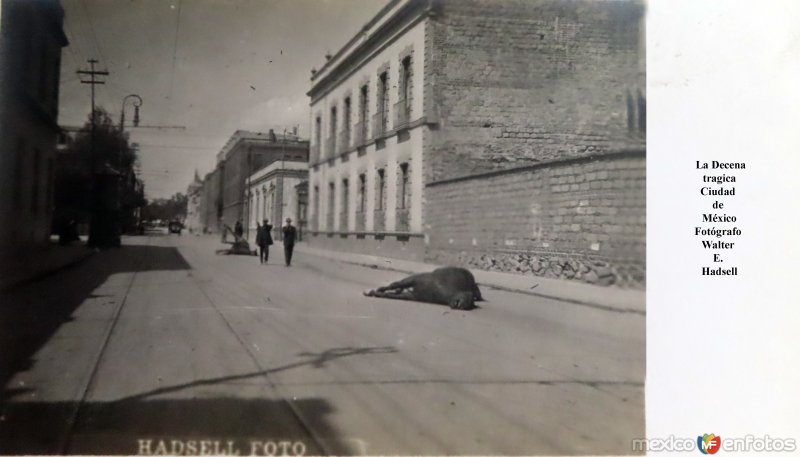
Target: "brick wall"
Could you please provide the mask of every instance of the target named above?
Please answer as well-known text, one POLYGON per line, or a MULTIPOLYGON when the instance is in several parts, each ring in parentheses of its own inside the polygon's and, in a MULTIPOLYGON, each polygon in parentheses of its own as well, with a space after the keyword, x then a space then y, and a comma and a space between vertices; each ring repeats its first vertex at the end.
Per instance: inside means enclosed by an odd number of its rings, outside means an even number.
POLYGON ((643 7, 635 2, 514 0, 493 1, 479 0, 439 2, 437 13, 426 27, 426 114, 440 123, 426 150, 426 182, 500 169, 513 168, 545 160, 582 156, 644 145, 644 134, 639 125, 640 104, 643 118, 645 77, 641 24, 643 7))
POLYGON ((645 276, 645 156, 643 151, 637 150, 546 163, 511 171, 494 172, 487 175, 429 185, 426 189, 428 234, 427 260, 439 263, 459 264, 477 268, 575 280, 605 285, 644 286, 645 276))

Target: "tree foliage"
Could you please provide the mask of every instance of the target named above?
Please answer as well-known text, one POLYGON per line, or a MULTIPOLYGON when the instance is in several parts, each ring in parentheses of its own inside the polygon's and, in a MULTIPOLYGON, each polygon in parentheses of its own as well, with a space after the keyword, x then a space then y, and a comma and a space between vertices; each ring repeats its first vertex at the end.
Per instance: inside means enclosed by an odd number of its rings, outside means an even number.
POLYGON ((188 198, 187 196, 181 193, 177 193, 168 199, 156 199, 149 201, 142 211, 142 218, 146 220, 154 220, 158 219, 164 221, 168 221, 177 219, 182 221, 186 219, 188 198))
POLYGON ((85 124, 76 134, 65 150, 59 153, 56 181, 56 193, 55 197, 56 215, 54 223, 58 224, 70 219, 87 223, 93 210, 107 215, 112 221, 113 230, 130 231, 135 229, 136 224, 135 209, 145 205, 143 183, 136 178, 134 168, 138 160, 138 148, 130 143, 128 135, 115 126, 109 114, 101 108, 96 108, 95 113, 94 141, 92 138, 92 128, 91 115, 85 124), (91 178, 94 170, 95 179, 91 178))

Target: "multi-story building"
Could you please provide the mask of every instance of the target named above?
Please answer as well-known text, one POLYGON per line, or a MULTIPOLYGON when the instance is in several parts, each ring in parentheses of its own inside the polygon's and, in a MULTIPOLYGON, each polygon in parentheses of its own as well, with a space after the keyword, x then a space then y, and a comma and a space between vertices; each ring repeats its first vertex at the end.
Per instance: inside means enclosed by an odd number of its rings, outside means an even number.
POLYGON ((308 163, 297 161, 277 161, 255 172, 248 180, 247 184, 248 194, 247 207, 245 224, 249 229, 250 238, 254 241, 257 225, 266 218, 273 227, 273 239, 278 240, 282 239, 281 227, 287 218, 291 218, 296 227, 303 228, 300 209, 302 196, 298 191, 296 187, 306 180, 308 176, 308 163))
POLYGON ((20 252, 30 253, 30 248, 47 245, 50 236, 54 190, 55 149, 59 128, 57 124, 61 53, 61 48, 68 44, 63 31, 63 10, 58 0, 44 0, 31 2, 2 0, 0 20, 0 105, 0 221, 0 256, 5 257, 20 252))
POLYGON ((184 224, 186 229, 191 233, 201 233, 203 230, 203 221, 201 204, 203 193, 203 183, 195 169, 193 181, 187 188, 187 216, 184 224))
POLYGON ((272 130, 266 133, 243 131, 239 130, 234 133, 218 155, 222 193, 222 209, 221 213, 222 223, 232 227, 240 219, 244 225, 247 214, 247 180, 255 172, 276 162, 281 163, 298 162, 307 166, 309 146, 309 142, 299 138, 295 132, 277 134, 272 130))
POLYGON ((205 175, 203 182, 202 195, 200 206, 202 213, 201 215, 202 229, 204 233, 219 233, 221 229, 222 211, 223 207, 222 196, 222 190, 223 186, 221 181, 224 170, 224 161, 218 163, 215 169, 205 175))
POLYGON ((312 130, 309 186, 311 243, 320 247, 598 282, 642 283, 644 276, 645 75, 642 4, 633 1, 483 0, 392 0, 312 76, 310 89, 312 130))

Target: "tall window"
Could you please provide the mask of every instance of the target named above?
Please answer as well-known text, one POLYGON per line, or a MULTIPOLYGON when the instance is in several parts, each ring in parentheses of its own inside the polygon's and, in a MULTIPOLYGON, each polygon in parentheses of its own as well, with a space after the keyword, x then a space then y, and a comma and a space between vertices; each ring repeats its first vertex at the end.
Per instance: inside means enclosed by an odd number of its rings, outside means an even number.
POLYGON ((262 195, 266 196, 262 199, 261 207, 261 211, 263 215, 263 218, 270 219, 271 219, 271 216, 268 211, 266 194, 267 196, 267 188, 264 186, 262 186, 261 191, 262 195))
POLYGON ((410 109, 411 91, 411 57, 409 56, 402 60, 401 65, 400 97, 404 103, 403 106, 407 113, 410 109))
MULTIPOLYGON (((269 193, 270 209, 270 219, 275 220, 276 218, 276 209, 275 205, 276 201, 276 194, 274 185, 272 185, 271 184, 269 193)), ((276 221, 279 223, 280 225, 280 221, 276 221)))
POLYGON ((341 208, 342 208, 341 212, 345 218, 342 222, 342 226, 346 226, 346 220, 348 212, 349 188, 349 180, 345 178, 342 181, 342 201, 341 208))
POLYGON ((409 181, 408 164, 404 163, 400 165, 400 198, 399 205, 400 209, 404 209, 408 208, 409 204, 409 181))
POLYGON ((349 147, 350 137, 349 133, 351 124, 351 98, 347 97, 344 101, 343 106, 343 124, 342 135, 343 149, 347 149, 349 147))
POLYGON ((359 119, 357 126, 356 137, 356 142, 359 146, 364 143, 368 137, 367 128, 368 130, 368 115, 369 111, 368 106, 368 85, 363 85, 360 90, 360 94, 358 111, 359 119))
POLYGON ((364 212, 366 208, 366 174, 360 174, 359 177, 359 191, 358 189, 359 204, 358 208, 359 212, 364 212))
POLYGON ((329 144, 330 151, 328 152, 331 156, 335 154, 337 129, 337 109, 335 106, 331 108, 330 127, 330 146, 329 144))
POLYGON ((254 221, 259 224, 262 219, 261 217, 262 195, 261 191, 257 189, 255 192, 255 203, 253 208, 254 210, 254 221))
POLYGON ((359 111, 359 116, 360 120, 366 122, 368 113, 368 85, 363 85, 361 88, 361 93, 359 111))
POLYGON ((320 216, 319 212, 320 208, 320 199, 319 186, 314 186, 313 193, 313 199, 315 224, 314 225, 317 230, 321 229, 320 228, 320 216))
POLYGON ((380 211, 384 209, 385 182, 385 169, 378 169, 378 191, 376 196, 377 198, 376 205, 376 209, 380 211))
POLYGON ((320 116, 317 116, 315 120, 314 131, 314 135, 316 139, 315 148, 313 154, 315 160, 319 160, 319 152, 321 149, 321 144, 323 143, 322 132, 322 121, 320 116))
POLYGON ((380 116, 380 120, 385 127, 386 121, 386 116, 388 112, 388 86, 387 88, 388 80, 387 82, 388 76, 386 71, 380 74, 378 82, 378 92, 377 96, 378 100, 378 112, 380 116))
POLYGON ((333 221, 333 217, 335 209, 335 185, 332 181, 329 184, 328 200, 327 217, 327 228, 330 232, 334 230, 333 221))

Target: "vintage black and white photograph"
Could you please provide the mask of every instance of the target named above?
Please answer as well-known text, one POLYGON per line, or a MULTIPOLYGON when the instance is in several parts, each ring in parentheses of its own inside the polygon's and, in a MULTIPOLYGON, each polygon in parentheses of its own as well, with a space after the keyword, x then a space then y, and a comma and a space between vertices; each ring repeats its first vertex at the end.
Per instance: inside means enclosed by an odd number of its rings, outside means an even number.
POLYGON ((0 62, 0 455, 643 455, 645 438, 646 137, 645 2, 637 0, 2 0, 0 62))

